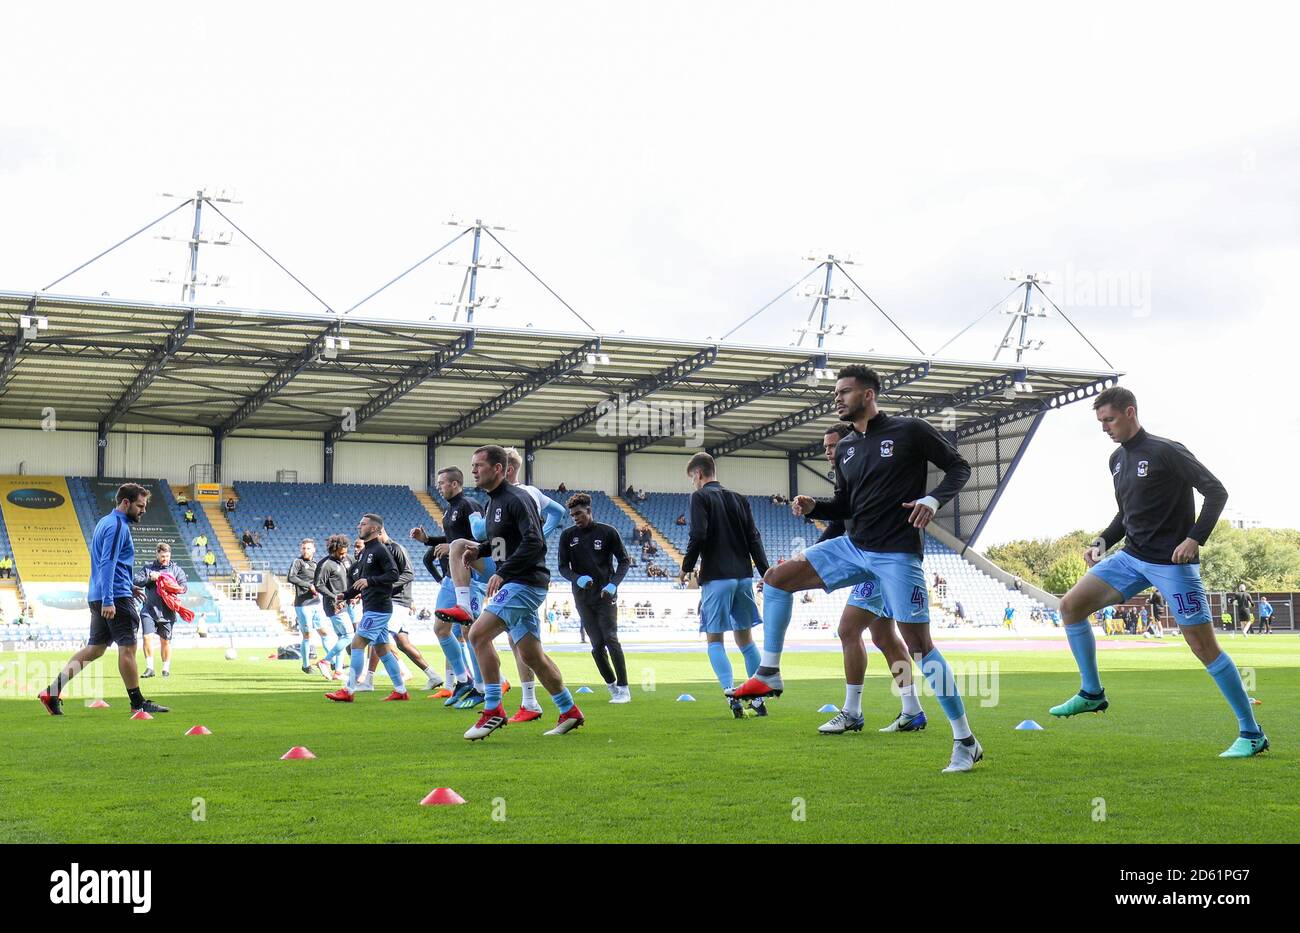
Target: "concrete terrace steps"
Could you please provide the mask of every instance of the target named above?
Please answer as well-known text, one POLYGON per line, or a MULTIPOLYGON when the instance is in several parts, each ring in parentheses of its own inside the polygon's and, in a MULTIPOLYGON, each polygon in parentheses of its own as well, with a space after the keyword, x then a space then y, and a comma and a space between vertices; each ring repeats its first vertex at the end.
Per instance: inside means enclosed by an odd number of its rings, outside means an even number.
POLYGON ((673 559, 680 569, 684 561, 684 553, 666 538, 651 520, 639 512, 619 495, 609 495, 610 500, 631 519, 635 526, 648 525, 651 530, 651 536, 662 552, 673 559))
POLYGON ((251 570, 251 563, 245 555, 241 544, 233 529, 223 508, 223 503, 205 502, 199 503, 210 523, 221 547, 235 572, 251 570))
POLYGON ((416 498, 434 520, 435 526, 435 533, 441 533, 441 529, 444 516, 444 512, 440 506, 429 493, 422 491, 412 490, 416 498))

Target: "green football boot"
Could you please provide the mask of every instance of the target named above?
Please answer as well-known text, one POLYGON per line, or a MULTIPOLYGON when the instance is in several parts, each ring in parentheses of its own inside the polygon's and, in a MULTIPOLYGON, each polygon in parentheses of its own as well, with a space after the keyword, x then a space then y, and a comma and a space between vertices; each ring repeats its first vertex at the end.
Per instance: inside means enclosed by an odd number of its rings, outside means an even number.
POLYGON ((1050 714, 1057 717, 1068 717, 1083 713, 1106 711, 1109 705, 1103 691, 1097 698, 1091 698, 1084 696, 1082 692, 1073 696, 1065 702, 1050 709, 1050 714))
POLYGON ((1266 736, 1262 735, 1257 738, 1238 737, 1228 749, 1221 753, 1218 757, 1223 758, 1246 758, 1255 756, 1269 749, 1270 745, 1266 736))

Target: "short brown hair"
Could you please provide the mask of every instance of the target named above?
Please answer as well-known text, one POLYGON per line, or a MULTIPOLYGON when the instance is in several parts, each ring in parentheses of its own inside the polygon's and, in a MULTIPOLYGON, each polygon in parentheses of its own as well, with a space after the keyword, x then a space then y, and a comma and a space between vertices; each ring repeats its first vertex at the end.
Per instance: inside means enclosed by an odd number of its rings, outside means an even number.
POLYGON ((712 477, 716 475, 716 466, 714 458, 707 451, 702 451, 694 454, 687 466, 686 471, 689 475, 699 470, 704 477, 712 477))
POLYGON ((305 538, 300 541, 300 548, 307 544, 311 544, 315 547, 315 540, 312 538, 305 538))
POLYGON ((459 467, 445 467, 437 471, 438 477, 446 474, 450 481, 463 485, 464 481, 463 473, 459 467))
POLYGON ((580 508, 591 509, 592 505, 592 500, 589 494, 579 492, 572 495, 567 502, 567 508, 571 509, 580 508))
POLYGON ((156 547, 156 551, 167 551, 169 554, 171 551, 171 547, 169 543, 165 542, 159 542, 156 547))
POLYGON ((1094 401, 1093 409, 1096 410, 1104 406, 1110 406, 1120 411, 1124 411, 1129 407, 1137 408, 1137 401, 1133 392, 1125 387, 1116 385, 1101 392, 1094 401))
POLYGON ((501 445, 485 445, 475 449, 475 454, 482 453, 484 454, 489 464, 495 466, 500 466, 504 469, 508 468, 509 462, 507 451, 501 445))
POLYGON ((150 498, 151 494, 148 489, 138 483, 128 482, 119 486, 116 492, 116 498, 115 500, 118 504, 124 500, 134 503, 142 497, 146 499, 150 498))
POLYGON ((824 435, 834 435, 841 440, 856 429, 851 423, 845 422, 839 422, 826 429, 824 435))

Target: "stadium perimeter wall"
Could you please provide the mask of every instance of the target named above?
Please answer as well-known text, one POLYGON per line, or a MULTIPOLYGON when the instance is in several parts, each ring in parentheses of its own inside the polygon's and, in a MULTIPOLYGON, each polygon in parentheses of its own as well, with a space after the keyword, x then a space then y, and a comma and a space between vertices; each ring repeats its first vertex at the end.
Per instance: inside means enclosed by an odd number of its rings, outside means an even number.
MULTIPOLYGON (((211 435, 195 430, 168 431, 125 424, 109 434, 106 455, 106 476, 124 478, 161 478, 173 484, 189 484, 191 465, 212 463, 213 448, 211 435)), ((0 424, 0 474, 33 474, 94 476, 96 468, 96 433, 94 425, 54 423, 55 429, 0 424)), ((222 482, 274 481, 279 470, 296 470, 300 482, 323 482, 323 438, 309 432, 277 432, 273 435, 233 434, 224 442, 222 482)), ((424 437, 358 436, 336 444, 334 480, 339 483, 398 484, 425 491, 427 452, 424 437)), ((556 488, 562 481, 570 490, 591 489, 617 495, 617 455, 612 451, 545 449, 537 452, 534 464, 534 483, 545 488, 556 488)), ((748 457, 732 455, 718 459, 720 480, 740 493, 765 496, 788 491, 789 466, 786 457, 748 457)), ((640 490, 689 493, 692 487, 683 470, 694 448, 673 446, 662 453, 637 453, 627 457, 627 481, 640 490)), ((822 478, 826 465, 814 460, 798 472, 800 493, 829 496, 832 487, 822 478)), ((437 466, 459 466, 467 475, 475 443, 439 446, 436 453, 437 466)))

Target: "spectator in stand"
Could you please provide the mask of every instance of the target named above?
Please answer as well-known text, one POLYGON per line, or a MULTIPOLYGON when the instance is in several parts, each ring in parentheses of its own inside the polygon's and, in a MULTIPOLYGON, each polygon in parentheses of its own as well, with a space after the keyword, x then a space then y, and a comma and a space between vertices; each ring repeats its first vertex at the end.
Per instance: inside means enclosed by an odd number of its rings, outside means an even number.
POLYGON ((212 551, 207 551, 203 557, 203 567, 206 575, 209 575, 215 571, 216 563, 215 553, 212 551))
POLYGON ((557 491, 561 493, 565 493, 568 491, 565 483, 561 482, 557 488, 557 491))
POLYGON ((624 492, 624 498, 631 502, 636 499, 636 492, 633 486, 630 483, 624 492))
POLYGON ((276 528, 276 524, 273 518, 268 515, 265 519, 263 525, 264 530, 268 532, 274 531, 276 528))
POLYGON ((255 546, 254 539, 251 531, 245 529, 241 538, 241 543, 245 550, 247 551, 255 546))
POLYGON ((1260 632, 1271 634, 1271 619, 1274 613, 1274 608, 1265 596, 1261 595, 1259 599, 1259 619, 1261 627, 1260 632))
POLYGON ((183 490, 176 495, 178 505, 185 506, 189 504, 189 497, 183 490))
POLYGON ((684 513, 677 515, 675 522, 675 526, 687 526, 687 521, 684 513))
POLYGON ((417 617, 419 621, 428 621, 432 618, 432 614, 427 606, 421 609, 417 617))
POLYGON ((966 618, 962 602, 958 601, 955 604, 955 614, 957 619, 965 623, 966 618))
POLYGON ((196 524, 196 516, 192 508, 186 506, 183 516, 185 523, 190 524, 196 524))
POLYGON ((253 546, 256 548, 260 548, 263 546, 260 537, 260 533, 254 531, 253 536, 253 546))
POLYGON ((225 509, 227 513, 232 512, 236 510, 236 501, 232 498, 227 498, 225 505, 225 509))
POLYGON ((0 556, 0 578, 7 578, 12 577, 13 561, 9 555, 0 556))

